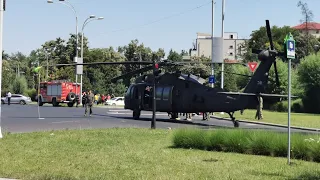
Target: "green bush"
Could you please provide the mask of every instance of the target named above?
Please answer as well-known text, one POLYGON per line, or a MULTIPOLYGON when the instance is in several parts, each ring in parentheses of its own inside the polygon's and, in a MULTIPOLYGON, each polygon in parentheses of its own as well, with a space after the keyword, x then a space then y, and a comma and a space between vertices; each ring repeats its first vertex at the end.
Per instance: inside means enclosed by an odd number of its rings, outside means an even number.
POLYGON ((198 129, 194 129, 192 130, 182 130, 178 132, 175 134, 174 143, 175 144, 179 147, 184 148, 190 148, 203 149, 207 148, 209 144, 208 139, 205 132, 198 129))
MULTIPOLYGON (((287 134, 269 131, 257 130, 256 131, 239 129, 233 130, 226 129, 214 130, 189 129, 179 129, 173 132, 173 143, 175 147, 182 148, 190 148, 214 151, 234 152, 241 153, 246 153, 258 155, 262 155, 280 157, 287 157, 287 134)), ((320 162, 320 139, 316 140, 312 139, 314 136, 303 134, 294 134, 292 137, 291 152, 292 158, 310 161, 320 162)))
MULTIPOLYGON (((287 112, 288 110, 288 101, 282 101, 278 102, 270 106, 270 110, 280 112, 287 112)), ((298 113, 302 113, 304 112, 304 108, 302 99, 295 99, 297 100, 292 100, 291 103, 291 111, 294 112, 298 113)))
POLYGON ((27 89, 23 94, 26 96, 30 97, 32 101, 37 101, 35 99, 37 95, 37 90, 35 89, 27 89))
POLYGON ((288 101, 281 101, 279 102, 278 102, 270 106, 270 110, 272 111, 283 112, 287 112, 288 108, 288 101))
POLYGON ((292 102, 292 107, 291 107, 293 112, 300 113, 304 113, 305 111, 304 112, 304 108, 303 104, 302 99, 297 99, 292 102))

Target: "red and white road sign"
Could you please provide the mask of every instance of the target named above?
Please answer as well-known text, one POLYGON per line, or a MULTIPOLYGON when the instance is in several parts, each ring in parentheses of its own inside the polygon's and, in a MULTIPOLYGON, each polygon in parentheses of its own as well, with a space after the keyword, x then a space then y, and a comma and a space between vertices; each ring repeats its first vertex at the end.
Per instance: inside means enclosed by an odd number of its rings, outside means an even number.
POLYGON ((250 62, 248 63, 249 69, 253 72, 254 72, 258 64, 257 62, 250 62))

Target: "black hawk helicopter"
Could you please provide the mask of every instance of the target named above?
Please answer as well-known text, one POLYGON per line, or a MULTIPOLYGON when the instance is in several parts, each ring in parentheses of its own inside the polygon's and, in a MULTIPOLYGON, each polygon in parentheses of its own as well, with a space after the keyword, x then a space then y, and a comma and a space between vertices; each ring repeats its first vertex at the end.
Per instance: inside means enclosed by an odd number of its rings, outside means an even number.
POLYGON ((58 64, 54 66, 100 65, 138 64, 149 66, 128 73, 114 78, 110 81, 116 83, 118 80, 131 77, 153 69, 153 74, 148 74, 137 77, 135 83, 130 85, 125 94, 125 109, 129 109, 133 111, 133 119, 139 119, 141 111, 153 111, 153 124, 155 121, 155 111, 160 112, 166 112, 171 114, 173 119, 178 117, 178 113, 218 112, 224 112, 228 113, 236 128, 240 125, 234 116, 234 112, 254 107, 258 104, 258 96, 277 97, 287 97, 287 95, 273 94, 267 94, 263 93, 268 81, 269 71, 273 63, 274 64, 277 85, 279 85, 279 80, 276 65, 276 57, 285 58, 285 53, 277 52, 274 48, 269 20, 266 20, 267 35, 270 43, 270 48, 266 50, 252 50, 252 53, 258 54, 258 59, 260 60, 260 64, 246 86, 243 92, 228 92, 220 88, 212 88, 204 85, 205 80, 197 76, 190 74, 183 74, 182 72, 168 73, 161 73, 158 66, 180 66, 184 63, 174 62, 163 60, 157 63, 144 61, 138 62, 126 61, 128 62, 103 62, 72 64, 58 64))
POLYGON ((287 97, 287 95, 273 94, 265 94, 263 93, 268 81, 269 70, 274 63, 277 84, 279 85, 278 75, 276 65, 276 56, 283 56, 286 54, 275 51, 272 38, 269 22, 270 21, 266 20, 267 35, 270 42, 270 50, 253 50, 258 56, 260 63, 257 69, 244 89, 243 93, 233 92, 228 92, 220 88, 212 88, 204 85, 205 80, 192 74, 184 74, 180 72, 170 73, 162 73, 158 66, 174 66, 182 64, 172 62, 165 60, 149 66, 128 73, 115 78, 111 80, 114 83, 121 79, 131 77, 153 69, 153 74, 142 75, 136 79, 135 84, 131 84, 127 90, 125 96, 125 109, 129 109, 133 111, 133 119, 139 119, 141 110, 152 112, 154 104, 156 108, 154 111, 161 112, 166 112, 171 114, 172 118, 177 118, 179 113, 217 112, 224 112, 228 113, 236 128, 240 125, 233 115, 235 111, 243 110, 254 107, 258 104, 258 100, 257 96, 282 97, 287 97), (156 104, 152 103, 154 98, 153 94, 155 94, 156 104), (153 85, 154 81, 156 82, 155 91, 153 85))

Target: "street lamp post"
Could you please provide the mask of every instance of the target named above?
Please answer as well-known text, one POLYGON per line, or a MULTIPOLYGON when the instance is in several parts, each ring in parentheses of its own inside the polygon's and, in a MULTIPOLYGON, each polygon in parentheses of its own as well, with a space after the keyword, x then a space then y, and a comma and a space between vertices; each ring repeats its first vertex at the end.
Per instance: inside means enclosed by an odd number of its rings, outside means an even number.
MULTIPOLYGON (((84 43, 84 29, 86 25, 90 22, 94 20, 101 20, 105 18, 101 17, 96 18, 96 16, 95 15, 91 15, 84 21, 81 31, 81 57, 82 61, 83 61, 84 43)), ((82 83, 83 77, 81 73, 80 75, 80 105, 82 105, 82 93, 83 81, 82 83)))
MULTIPOLYGON (((75 15, 76 19, 76 55, 74 59, 75 62, 78 63, 77 59, 78 57, 78 18, 77 13, 75 9, 68 1, 64 0, 59 0, 59 3, 63 4, 67 6, 72 9, 75 15)), ((78 77, 76 72, 76 88, 75 92, 77 95, 77 79, 78 77)), ((47 3, 53 3, 53 0, 47 0, 47 3)), ((77 69, 77 64, 76 67, 77 69)))

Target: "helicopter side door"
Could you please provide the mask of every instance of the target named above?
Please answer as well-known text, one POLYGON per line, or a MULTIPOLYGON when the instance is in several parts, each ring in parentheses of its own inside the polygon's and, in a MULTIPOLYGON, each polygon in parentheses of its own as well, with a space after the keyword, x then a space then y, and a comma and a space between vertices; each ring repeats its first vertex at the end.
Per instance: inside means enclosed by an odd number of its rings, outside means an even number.
POLYGON ((168 112, 172 111, 172 98, 173 86, 158 86, 156 89, 156 107, 157 111, 168 112))

